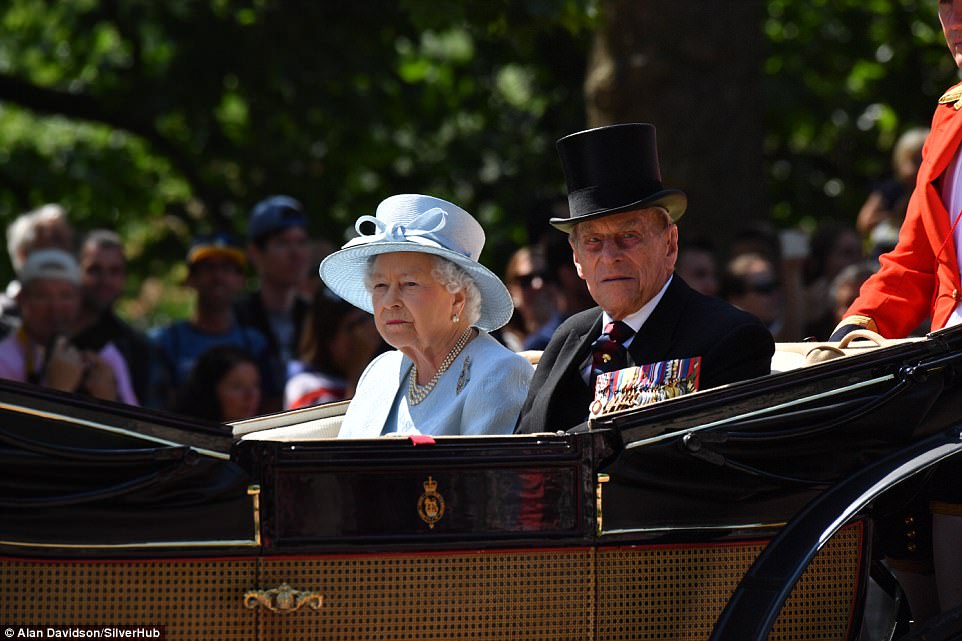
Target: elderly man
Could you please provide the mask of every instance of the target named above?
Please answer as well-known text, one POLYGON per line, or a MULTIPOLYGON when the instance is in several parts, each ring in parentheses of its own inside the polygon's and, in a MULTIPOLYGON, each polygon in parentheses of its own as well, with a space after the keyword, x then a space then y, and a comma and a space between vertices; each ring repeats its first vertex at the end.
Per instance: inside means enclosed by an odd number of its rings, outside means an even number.
POLYGON ((531 385, 517 431, 526 433, 566 430, 587 420, 598 364, 592 360, 599 343, 618 343, 624 353, 621 367, 700 357, 700 389, 768 374, 775 341, 760 321, 724 302, 695 292, 673 271, 679 249, 676 223, 688 204, 684 192, 662 187, 653 125, 625 124, 582 131, 557 141, 567 183, 570 217, 550 219, 553 226, 567 233, 578 272, 598 306, 572 316, 556 330, 543 355, 531 385))

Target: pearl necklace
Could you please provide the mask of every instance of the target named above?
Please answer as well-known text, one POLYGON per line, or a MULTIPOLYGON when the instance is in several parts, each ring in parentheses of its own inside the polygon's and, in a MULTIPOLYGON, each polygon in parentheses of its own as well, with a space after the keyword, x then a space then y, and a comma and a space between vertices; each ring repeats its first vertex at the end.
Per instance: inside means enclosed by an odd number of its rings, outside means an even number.
POLYGON ((462 334, 451 350, 447 355, 434 375, 427 384, 422 386, 417 384, 417 368, 415 364, 412 368, 409 377, 408 393, 407 393, 409 405, 416 405, 423 401, 431 392, 436 385, 440 377, 453 363, 467 344, 474 336, 474 330, 470 326, 462 334))

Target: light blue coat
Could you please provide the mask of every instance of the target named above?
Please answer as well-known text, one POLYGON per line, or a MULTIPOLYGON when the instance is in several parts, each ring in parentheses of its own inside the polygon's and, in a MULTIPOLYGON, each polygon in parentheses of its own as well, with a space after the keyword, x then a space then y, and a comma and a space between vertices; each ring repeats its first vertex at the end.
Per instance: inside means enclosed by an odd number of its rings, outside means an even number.
POLYGON ((515 427, 534 369, 527 360, 507 349, 486 333, 482 332, 470 342, 438 381, 434 389, 420 404, 410 406, 407 399, 408 379, 413 362, 399 351, 386 352, 373 360, 363 372, 339 433, 340 438, 371 438, 381 435, 387 421, 396 422, 388 431, 401 434, 472 435, 511 434, 515 427))

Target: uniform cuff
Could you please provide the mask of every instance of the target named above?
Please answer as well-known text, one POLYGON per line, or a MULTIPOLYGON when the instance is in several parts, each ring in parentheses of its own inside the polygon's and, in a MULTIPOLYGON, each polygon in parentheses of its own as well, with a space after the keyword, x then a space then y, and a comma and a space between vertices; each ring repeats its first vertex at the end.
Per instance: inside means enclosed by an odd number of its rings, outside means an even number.
POLYGON ((829 340, 834 342, 839 341, 846 335, 858 329, 866 329, 878 333, 877 323, 871 317, 860 315, 853 315, 845 318, 837 325, 830 337, 829 340))

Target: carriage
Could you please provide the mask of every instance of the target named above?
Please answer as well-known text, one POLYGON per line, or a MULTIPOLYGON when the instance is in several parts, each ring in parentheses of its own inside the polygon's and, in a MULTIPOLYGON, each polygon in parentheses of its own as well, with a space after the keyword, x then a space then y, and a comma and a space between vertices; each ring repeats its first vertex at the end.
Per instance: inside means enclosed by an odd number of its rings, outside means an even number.
MULTIPOLYGON (((962 463, 962 327, 895 342, 859 333, 843 343, 779 344, 768 376, 599 417, 568 432, 488 437, 385 437, 369 440, 336 439, 344 403, 261 417, 233 425, 232 435, 216 425, 0 381, 0 456, 0 625, 106 630, 111 626, 156 626, 169 639, 825 639, 890 638, 908 635, 906 601, 881 558, 900 545, 921 547, 926 532, 903 519, 943 476, 962 463)), ((962 627, 949 622, 941 630, 962 635, 962 627)))

